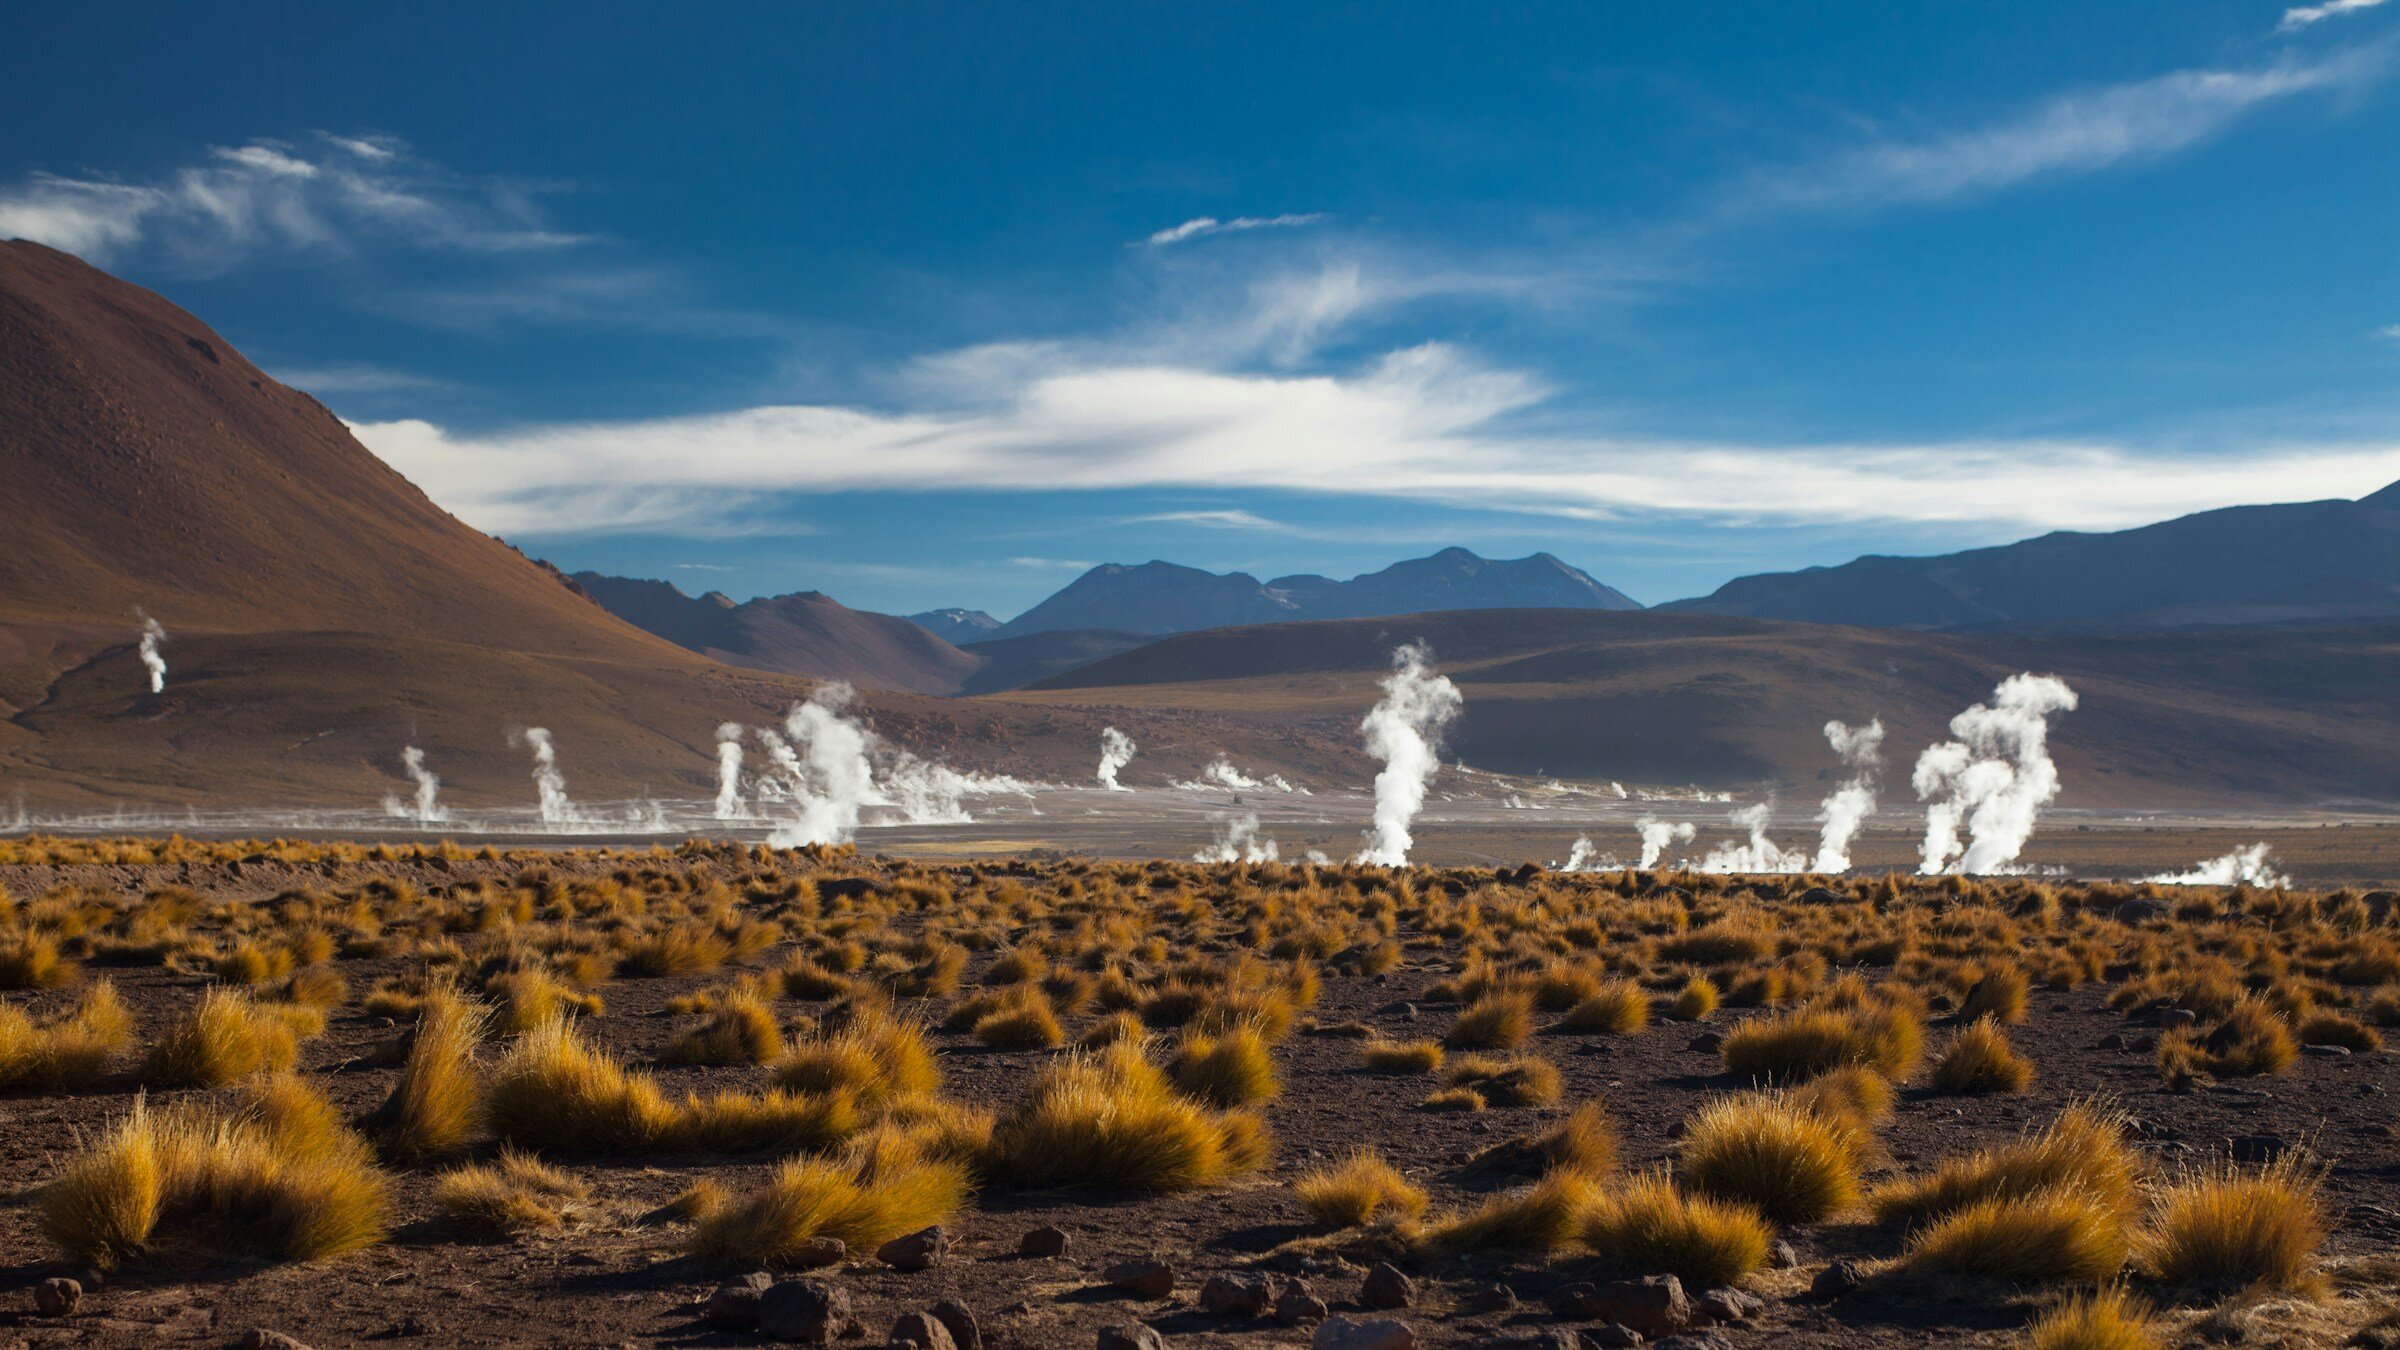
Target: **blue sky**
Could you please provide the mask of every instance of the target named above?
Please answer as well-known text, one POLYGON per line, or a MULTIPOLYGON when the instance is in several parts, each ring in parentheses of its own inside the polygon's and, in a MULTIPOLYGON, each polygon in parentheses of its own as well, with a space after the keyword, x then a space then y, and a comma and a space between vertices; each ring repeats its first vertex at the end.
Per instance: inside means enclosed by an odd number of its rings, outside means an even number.
POLYGON ((1099 560, 1349 575, 1455 542, 1498 557, 1548 549, 1647 602, 1702 592, 1739 573, 2137 523, 2219 504, 2363 494, 2399 477, 2400 3, 2017 3, 1972 4, 448 6, 61 7, 15 18, 0 117, 0 234, 43 238, 168 294, 357 425, 364 440, 464 518, 554 561, 748 594, 812 588, 887 611, 963 603, 1011 615, 1099 560))

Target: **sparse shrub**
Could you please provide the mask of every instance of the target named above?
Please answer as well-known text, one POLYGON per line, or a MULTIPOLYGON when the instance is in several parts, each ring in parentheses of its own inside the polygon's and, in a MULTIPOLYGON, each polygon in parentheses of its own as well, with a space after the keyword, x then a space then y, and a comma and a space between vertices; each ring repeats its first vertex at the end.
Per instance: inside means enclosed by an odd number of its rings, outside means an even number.
POLYGON ((1986 1200, 2020 1198, 2052 1191, 2069 1191, 2127 1214, 2132 1209, 2141 1165, 2126 1142, 2122 1118, 2081 1102, 2067 1108, 2039 1135, 2017 1143, 1946 1161, 1930 1176, 1878 1186, 1868 1202, 1880 1220, 1889 1223, 1923 1223, 1986 1200))
POLYGON ((1140 1018, 1132 1012, 1121 1010, 1109 1014, 1092 1024, 1076 1041, 1077 1047, 1086 1050, 1096 1050, 1123 1041, 1140 1042, 1148 1033, 1140 1018))
POLYGON ((574 1152, 636 1152, 655 1147, 675 1126, 674 1112, 650 1077, 627 1071, 617 1060, 585 1043, 568 1021, 557 1018, 522 1035, 493 1069, 487 1095, 489 1124, 503 1139, 529 1147, 574 1152))
POLYGON ((1186 1033, 1166 1066, 1177 1090, 1194 1099, 1219 1108, 1247 1106, 1273 1099, 1281 1090, 1266 1041, 1255 1029, 1239 1026, 1219 1036, 1186 1033))
POLYGON ((1800 1081, 1843 1067, 1864 1066, 1894 1080, 1904 1079, 1917 1063, 1922 1033, 1915 1017, 1899 1007, 1844 1009, 1804 1009, 1745 1022, 1728 1034, 1720 1052, 1729 1070, 1753 1079, 1774 1082, 1800 1081))
POLYGON ((2382 1048, 2382 1038, 2375 1030, 2351 1018, 2329 1011, 2318 1011, 2302 1018, 2298 1029, 2299 1039, 2303 1045, 2339 1046, 2357 1053, 2369 1053, 2382 1048))
POLYGON ((1686 1185, 1697 1193, 1748 1205, 1766 1218, 1780 1222, 1812 1222, 1851 1208, 1858 1201, 1861 1139, 1846 1122, 1827 1118, 1777 1097, 1752 1094, 1722 1099, 1705 1106, 1686 1123, 1678 1166, 1686 1185))
POLYGON ((99 979, 86 988, 73 1011, 38 1022, 15 1005, 0 1005, 0 1090, 58 1091, 88 1087, 105 1075, 111 1057, 126 1047, 131 1038, 132 1020, 110 981, 99 979))
POLYGON ((1409 1181, 1373 1148, 1359 1148, 1340 1163, 1310 1171, 1293 1184, 1295 1195, 1319 1222, 1337 1227, 1356 1227, 1378 1222, 1413 1219, 1424 1211, 1429 1201, 1424 1191, 1409 1181))
POLYGON ((1954 1036, 1937 1063, 1933 1075, 1935 1086, 1944 1094, 1963 1095, 2022 1092, 2035 1076, 2032 1061, 2015 1051, 1997 1024, 1988 1017, 1973 1022, 1954 1036))
POLYGON ((617 971, 623 975, 641 978, 689 976, 715 970, 733 955, 733 946, 712 927, 699 924, 683 924, 636 940, 624 947, 617 971))
POLYGON ((79 973, 76 964, 62 957, 57 940, 49 935, 26 930, 0 935, 0 990, 37 990, 61 987, 73 982, 79 973))
POLYGON ((992 1131, 990 1158, 993 1174, 1026 1186, 1091 1185, 1141 1192, 1179 1191, 1222 1184, 1258 1162, 1265 1141, 1254 1119, 1236 1114, 1222 1117, 1175 1093, 1162 1072, 1143 1058, 1136 1044, 1121 1042, 1098 1053, 1065 1058, 1045 1068, 1027 1096, 1003 1113, 992 1131))
POLYGON ((657 1142, 660 1147, 722 1153, 820 1150, 837 1145, 859 1132, 862 1123, 858 1106, 847 1093, 816 1094, 771 1089, 763 1093, 722 1092, 703 1097, 688 1094, 663 1123, 657 1142))
POLYGON ((158 1087, 211 1087, 229 1084, 262 1072, 279 1072, 290 1068, 297 1058, 300 1028, 308 1024, 288 1005, 267 1008, 230 989, 215 986, 205 991, 192 1009, 173 1025, 151 1051, 142 1069, 143 1082, 158 1087))
POLYGON ((795 1159, 781 1164, 758 1191, 726 1201, 721 1208, 698 1218, 690 1248, 704 1259, 723 1266, 782 1268, 790 1265, 806 1241, 822 1236, 841 1240, 853 1251, 870 1251, 891 1238, 945 1221, 965 1202, 971 1187, 966 1169, 957 1163, 923 1159, 893 1148, 842 1161, 818 1158, 795 1159))
POLYGON ((1678 1020, 1689 1021, 1702 1020, 1712 1015, 1718 1008, 1722 1000, 1721 992, 1714 981, 1703 975, 1695 975, 1686 981, 1669 1004, 1669 1015, 1678 1020))
POLYGON ((1065 1041, 1065 1033, 1049 1003, 1038 995, 985 1015, 973 1023, 972 1033, 978 1041, 999 1049, 1037 1049, 1055 1046, 1065 1041))
POLYGON ((452 988, 443 987, 425 997, 408 1055, 396 1085, 374 1120, 375 1133, 387 1157, 410 1162, 448 1155, 466 1147, 483 1124, 484 1096, 475 1057, 487 1014, 452 988))
POLYGON ((2148 1310, 2121 1286, 2112 1287, 2066 1299, 2039 1318, 2028 1330, 2026 1342, 2030 1350, 2159 1350, 2162 1344, 2150 1321, 2148 1310))
POLYGON ((1584 1243, 1605 1258, 1639 1272, 1669 1274, 1697 1286, 1731 1285, 1765 1265, 1773 1230, 1755 1210, 1737 1202, 1680 1193, 1663 1173, 1650 1173, 1608 1193, 1583 1215, 1581 1233, 1584 1243))
POLYGON ((2106 1199, 2073 1189, 2049 1189, 2026 1195, 1978 1200, 1931 1223, 1912 1237, 1902 1261, 1917 1268, 2030 1283, 2096 1283, 2116 1277, 2132 1250, 2124 1211, 2106 1199))
POLYGON ((1501 1107, 1538 1107, 1551 1105, 1560 1098, 1562 1077, 1556 1066, 1535 1055, 1501 1057, 1473 1055, 1456 1060, 1444 1074, 1448 1086, 1471 1088, 1489 1104, 1501 1107))
POLYGON ((1361 1048, 1362 1061, 1365 1067, 1373 1072, 1391 1074, 1429 1073, 1439 1069, 1444 1060, 1444 1051, 1440 1043, 1430 1040, 1396 1042, 1377 1039, 1366 1042, 1361 1048))
POLYGON ((1639 985, 1629 980, 1612 980, 1571 1007, 1561 1020, 1560 1027, 1568 1032, 1586 1033, 1628 1034, 1642 1030, 1648 1024, 1650 1008, 1648 996, 1639 985))
POLYGON ((1489 1103, 1480 1092, 1470 1087, 1457 1086, 1438 1089, 1428 1094, 1420 1104, 1425 1109, 1439 1111, 1481 1112, 1487 1109, 1489 1103))
POLYGON ((2230 1288, 2258 1286, 2283 1290, 2305 1286, 2318 1277, 2314 1263, 2325 1232, 2318 1171, 2302 1154, 2289 1153, 2261 1170, 2247 1172, 2223 1165, 2181 1179, 2159 1196, 2153 1216, 2140 1241, 2141 1265, 2155 1278, 2172 1285, 2230 1288))
POLYGON ((574 1204, 587 1198, 590 1190, 583 1182, 531 1155, 504 1149, 494 1163, 457 1169, 441 1177, 435 1189, 435 1207, 448 1220, 479 1235, 496 1238, 528 1231, 556 1228, 563 1224, 574 1204))
POLYGON ((1444 1045, 1451 1050, 1513 1049, 1523 1044, 1533 1031, 1534 1004, 1531 994, 1515 991, 1500 991, 1485 996, 1467 1007, 1444 1039, 1444 1045))
POLYGON ((1827 1118, 1850 1123, 1863 1137, 1891 1113, 1895 1091, 1889 1080, 1871 1069, 1851 1065, 1819 1076, 1787 1092, 1786 1099, 1796 1107, 1827 1118))
POLYGON ((2001 965, 1986 971, 1969 990, 1960 1007, 1959 1016, 1963 1022, 1971 1023, 1987 1017, 2000 1024, 2015 1024, 2024 1020, 2029 986, 2025 973, 2013 966, 2001 965))
POLYGON ((736 992, 718 1001, 702 1025, 676 1038, 661 1051, 660 1060, 665 1063, 722 1066, 767 1063, 781 1056, 784 1039, 773 1010, 752 993, 736 992))
POLYGON ((799 1042, 775 1065, 776 1084, 792 1091, 820 1093, 846 1092, 869 1106, 899 1098, 934 1093, 940 1086, 940 1073, 920 1027, 879 1014, 865 1014, 835 1032, 799 1042))
POLYGON ((1619 1152, 1617 1132, 1600 1102, 1586 1102, 1530 1141, 1531 1152, 1546 1164, 1546 1169, 1567 1168, 1596 1176, 1608 1174, 1615 1169, 1619 1152))
POLYGON ((1571 1170, 1553 1171, 1530 1186, 1496 1195, 1466 1214, 1447 1217, 1434 1224, 1426 1239, 1437 1248, 1550 1252, 1565 1248, 1579 1236, 1583 1217, 1602 1201, 1601 1184, 1587 1173, 1571 1170))

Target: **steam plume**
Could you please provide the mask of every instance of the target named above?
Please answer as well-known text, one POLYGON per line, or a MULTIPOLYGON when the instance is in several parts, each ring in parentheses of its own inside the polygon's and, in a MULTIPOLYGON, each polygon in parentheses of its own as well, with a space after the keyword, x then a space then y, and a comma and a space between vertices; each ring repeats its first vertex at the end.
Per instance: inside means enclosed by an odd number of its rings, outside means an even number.
POLYGON ((1954 718, 1949 727, 1955 739, 1930 745, 1917 760, 1912 780, 1919 797, 1929 803, 1919 873, 1932 876, 1953 868, 1966 874, 1988 874, 2011 868, 2030 836, 2041 808, 2057 797, 2059 777, 2047 749, 2048 715, 2077 707, 2076 693, 2057 677, 2020 673, 2000 682, 1990 705, 1976 704, 1954 718))
POLYGON ((531 746, 534 760, 533 777, 537 788, 541 821, 549 825, 562 825, 576 822, 576 811, 567 794, 563 777, 557 766, 555 750, 551 735, 546 728, 534 727, 523 730, 522 739, 531 746))
POLYGON ((1106 726, 1101 733, 1102 752, 1096 775, 1099 782, 1105 789, 1112 791, 1130 791, 1118 783, 1117 773, 1136 756, 1137 748, 1133 740, 1113 726, 1106 726))
POLYGON ((792 800, 799 806, 799 815, 780 824, 769 838, 776 848, 850 842, 855 836, 863 807, 877 799, 869 756, 869 734, 863 726, 841 715, 855 694, 847 683, 835 682, 820 686, 805 702, 795 705, 786 716, 785 729, 791 742, 777 758, 789 760, 792 800))
POLYGON ((1600 854, 1592 840, 1587 836, 1579 836, 1574 842, 1568 860, 1557 869, 1568 873, 1595 872, 1614 869, 1618 864, 1613 856, 1600 854))
POLYGON ((1236 792, 1270 790, 1287 793, 1303 792, 1281 776, 1271 774, 1262 779, 1249 775, 1233 764, 1227 756, 1220 754, 1204 768, 1195 780, 1174 783, 1177 788, 1193 791, 1224 789, 1236 792))
POLYGON ((430 824, 448 821, 450 812, 438 802, 439 778, 427 769, 425 753, 416 745, 408 745, 403 752, 403 766, 415 785, 413 812, 410 805, 395 795, 386 795, 384 802, 386 813, 396 818, 414 818, 419 824, 430 824))
POLYGON ((1437 740, 1441 730, 1458 716, 1464 700, 1450 680, 1429 671, 1430 653, 1422 644, 1406 644, 1393 651, 1393 673, 1382 682, 1386 696, 1361 721, 1368 751, 1385 762, 1376 778, 1373 826, 1356 861, 1385 866, 1404 866, 1413 842, 1409 828, 1420 809, 1439 765, 1437 740))
POLYGON ((1256 813, 1245 813, 1220 822, 1214 842, 1194 855, 1194 861, 1202 863, 1263 862, 1278 860, 1278 846, 1276 840, 1259 838, 1260 820, 1256 813))
POLYGON ((1851 777, 1822 803, 1819 814, 1822 830, 1813 870, 1825 873, 1846 872, 1850 867, 1850 844, 1863 820, 1875 812, 1875 771, 1880 761, 1880 748, 1884 734, 1879 718, 1862 727, 1854 728, 1837 719, 1827 722, 1823 731, 1838 756, 1854 771, 1851 777))
POLYGON ((159 646, 168 638, 166 631, 156 619, 145 614, 142 619, 142 626, 138 657, 149 673, 151 693, 162 693, 167 667, 159 646))
POLYGON ((746 818, 749 813, 743 802, 741 785, 743 725, 737 722, 725 722, 717 728, 718 788, 715 804, 715 817, 721 821, 746 818))
POLYGON ((1747 842, 1722 845, 1710 851, 1700 865, 1700 870, 1710 873, 1778 873, 1799 872, 1807 866, 1808 856, 1800 850, 1786 852, 1771 841, 1765 832, 1772 812, 1769 803, 1761 802, 1736 812, 1731 817, 1732 822, 1746 830, 1747 842))
POLYGON ((2270 856, 2269 845, 2261 842, 2200 863, 2190 871, 2150 876, 2145 881, 2162 884, 2198 886, 2204 885, 2219 886, 2244 885, 2265 888, 2284 888, 2289 886, 2290 878, 2276 869, 2270 856))
POLYGON ((1642 852, 1637 865, 1640 870, 1649 870, 1656 867, 1670 848, 1691 842, 1697 831, 1691 822, 1668 823, 1645 814, 1636 822, 1642 843, 1642 852))

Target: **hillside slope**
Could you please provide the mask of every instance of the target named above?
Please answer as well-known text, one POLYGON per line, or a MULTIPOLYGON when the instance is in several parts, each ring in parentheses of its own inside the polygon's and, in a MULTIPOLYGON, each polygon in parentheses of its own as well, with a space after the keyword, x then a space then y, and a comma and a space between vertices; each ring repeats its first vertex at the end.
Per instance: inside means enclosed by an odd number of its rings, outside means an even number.
POLYGON ((845 680, 859 687, 942 695, 958 692, 982 663, 911 620, 848 608, 824 593, 812 591, 736 602, 716 591, 692 598, 670 583, 577 572, 571 578, 606 609, 641 628, 685 648, 728 664, 828 680, 845 680))
POLYGON ((1464 717, 1450 738, 1452 757, 1486 770, 1729 788, 1765 784, 1814 795, 1836 772, 1819 730, 1828 719, 1885 721, 1896 784, 1919 749, 1942 735, 1949 719, 2019 669, 2059 673, 2082 694, 2082 708, 2061 718, 2054 736, 2069 803, 2096 806, 2308 805, 2340 801, 2400 804, 2400 624, 2189 632, 2112 637, 1926 634, 1896 629, 1836 628, 1694 614, 1488 611, 1222 630, 1170 637, 1072 671, 1005 698, 1054 706, 1153 711, 1232 712, 1323 732, 1357 724, 1397 643, 1423 639, 1466 696, 1464 717))
POLYGON ((2340 500, 2227 508, 2110 534, 2058 532, 2008 545, 1933 557, 1865 556, 1840 566, 1740 577, 1706 597, 1671 602, 1660 609, 1825 623, 1928 628, 2013 625, 2136 628, 2333 621, 2400 617, 2400 483, 2357 501, 2340 500))

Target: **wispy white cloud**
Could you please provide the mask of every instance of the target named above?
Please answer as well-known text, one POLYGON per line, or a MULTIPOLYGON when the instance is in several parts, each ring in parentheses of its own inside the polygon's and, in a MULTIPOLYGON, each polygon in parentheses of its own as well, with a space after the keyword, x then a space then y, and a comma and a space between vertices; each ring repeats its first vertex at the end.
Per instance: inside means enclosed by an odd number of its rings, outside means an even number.
POLYGON ((2255 445, 2232 457, 2094 443, 2002 440, 1884 444, 1736 444, 1527 431, 1522 426, 1550 393, 1526 373, 1488 367, 1451 347, 1431 344, 1390 353, 1347 374, 1296 376, 1157 366, 1060 367, 1036 375, 986 407, 925 412, 817 405, 760 407, 706 416, 529 428, 471 436, 419 421, 364 423, 356 429, 371 448, 469 521, 496 532, 552 534, 614 530, 717 530, 738 513, 831 492, 1249 488, 1356 498, 1386 498, 1584 519, 1664 516, 1721 522, 1977 524, 2027 529, 2116 528, 2231 503, 2356 495, 2400 478, 2400 443, 2255 445))
POLYGON ((1868 210, 1898 205, 1927 205, 1984 195, 2039 181, 2162 159, 2217 138, 2254 113, 2295 97, 2356 89, 2385 76, 2391 67, 2392 44, 2380 41, 2312 59, 2289 56, 2262 66, 2241 69, 2176 71, 2145 79, 2058 95, 1984 125, 1918 139, 1884 138, 1838 152, 1822 161, 1759 173, 1737 185, 1728 200, 1729 213, 1868 210))
POLYGON ((1007 559, 1011 566, 1039 570, 1086 571, 1098 564, 1089 561, 1030 556, 1018 556, 1007 559))
POLYGON ((2376 336, 2383 339, 2400 342, 2400 324, 2393 324, 2384 326, 2376 330, 2376 336))
POLYGON ((1247 510, 1231 509, 1212 510, 1182 510, 1152 513, 1129 518, 1126 524, 1150 524, 1154 523, 1187 524, 1207 528, 1248 531, 1284 531, 1291 528, 1284 523, 1263 517, 1247 510))
POLYGON ((1196 217, 1149 235, 1144 242, 1152 246, 1163 247, 1219 233, 1303 227, 1320 223, 1329 218, 1324 212, 1267 216, 1245 216, 1222 220, 1212 217, 1196 217))
POLYGON ((2380 7, 2387 0, 2328 0, 2321 4, 2290 8, 2285 11, 2278 26, 2278 31, 2289 33, 2308 27, 2327 19, 2380 7))
POLYGON ((272 368, 268 373, 284 384, 317 395, 409 393, 448 388, 451 382, 414 372, 366 363, 337 363, 317 366, 272 368))
POLYGON ((199 160, 148 179, 37 173, 0 189, 0 236, 36 240, 105 265, 138 249, 157 249, 195 266, 220 268, 253 251, 276 249, 339 254, 374 240, 419 248, 486 254, 550 251, 586 242, 588 237, 551 230, 542 223, 523 193, 498 180, 466 178, 412 156, 397 138, 317 135, 304 141, 261 140, 238 146, 215 147, 199 160))

